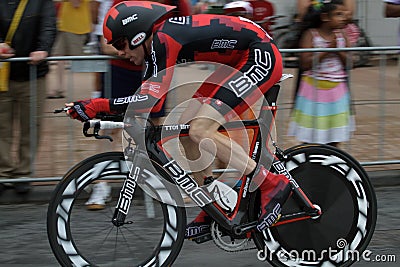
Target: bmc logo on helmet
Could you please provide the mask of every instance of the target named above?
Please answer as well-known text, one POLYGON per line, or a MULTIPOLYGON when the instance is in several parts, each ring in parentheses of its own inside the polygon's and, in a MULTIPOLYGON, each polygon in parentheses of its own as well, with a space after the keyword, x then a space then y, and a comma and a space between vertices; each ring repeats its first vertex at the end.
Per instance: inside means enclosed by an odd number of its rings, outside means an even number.
POLYGON ((129 23, 138 19, 138 14, 134 14, 124 19, 122 19, 122 25, 125 25, 129 23))
POLYGON ((131 45, 135 46, 139 44, 145 40, 146 34, 147 33, 142 32, 140 33, 139 33, 135 36, 133 37, 131 41, 131 45))

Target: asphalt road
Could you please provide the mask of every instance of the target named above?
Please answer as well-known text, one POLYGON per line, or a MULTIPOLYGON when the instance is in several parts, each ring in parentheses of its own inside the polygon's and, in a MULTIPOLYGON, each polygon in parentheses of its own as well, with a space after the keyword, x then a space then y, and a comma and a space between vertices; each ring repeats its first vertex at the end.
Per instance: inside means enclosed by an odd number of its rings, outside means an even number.
MULTIPOLYGON (((47 204, 39 203, 33 204, 22 204, 0 205, 0 266, 38 266, 42 267, 51 266, 59 266, 53 255, 47 240, 46 229, 46 218, 47 204)), ((376 189, 378 202, 378 220, 376 230, 369 247, 368 248, 371 252, 370 258, 374 261, 369 262, 362 260, 352 266, 359 266, 390 267, 399 266, 400 256, 400 187, 381 187, 376 189), (377 258, 384 259, 389 259, 393 262, 376 262, 377 258)), ((186 241, 181 252, 174 265, 179 267, 188 266, 206 266, 210 267, 219 266, 239 267, 250 266, 269 266, 268 262, 260 262, 256 256, 257 250, 251 250, 235 253, 229 253, 221 250, 215 246, 213 242, 204 243, 199 245, 189 241, 186 241)))

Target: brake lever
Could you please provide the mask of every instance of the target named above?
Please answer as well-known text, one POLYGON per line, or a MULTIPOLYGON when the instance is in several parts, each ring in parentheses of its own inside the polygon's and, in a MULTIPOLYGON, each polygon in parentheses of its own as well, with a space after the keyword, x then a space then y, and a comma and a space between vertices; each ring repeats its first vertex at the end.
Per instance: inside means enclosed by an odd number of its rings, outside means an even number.
POLYGON ((100 121, 97 121, 93 127, 93 133, 89 133, 88 131, 91 127, 90 126, 90 122, 84 122, 83 129, 83 133, 85 137, 94 137, 97 139, 107 139, 111 142, 113 142, 113 138, 111 136, 105 135, 99 135, 100 125, 100 121))
POLYGON ((111 142, 113 142, 113 138, 111 136, 105 135, 98 135, 98 134, 94 136, 96 139, 107 139, 111 142))
MULTIPOLYGON (((85 137, 94 137, 97 139, 107 139, 111 142, 113 142, 113 138, 111 136, 105 135, 101 135, 99 134, 100 126, 100 121, 95 123, 95 124, 93 127, 93 133, 90 133, 88 132, 91 127, 90 122, 86 121, 88 122, 84 122, 83 129, 83 133, 85 137)), ((55 114, 65 112, 66 112, 72 107, 63 107, 65 108, 56 109, 52 112, 55 114)))

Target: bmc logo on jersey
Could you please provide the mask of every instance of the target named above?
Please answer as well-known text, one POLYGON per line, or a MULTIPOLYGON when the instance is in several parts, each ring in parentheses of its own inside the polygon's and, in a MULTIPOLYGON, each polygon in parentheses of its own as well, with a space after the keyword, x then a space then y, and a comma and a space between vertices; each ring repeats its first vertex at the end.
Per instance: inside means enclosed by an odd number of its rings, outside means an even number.
POLYGON ((237 97, 241 97, 253 87, 257 85, 257 83, 265 79, 269 73, 272 65, 270 52, 264 51, 258 49, 254 49, 255 57, 255 64, 247 71, 243 75, 238 78, 234 80, 229 82, 229 85, 232 90, 237 96, 237 97))
POLYGON ((140 32, 142 33, 139 33, 135 36, 132 38, 131 43, 134 47, 135 46, 141 43, 145 40, 146 34, 144 32, 140 32))
POLYGON ((179 17, 174 17, 169 19, 168 21, 171 23, 182 25, 188 24, 190 20, 190 17, 188 16, 183 16, 179 17))
POLYGON ((237 40, 231 40, 219 39, 215 39, 212 44, 211 47, 211 49, 234 49, 235 45, 237 44, 237 40))
POLYGON ((125 25, 138 19, 138 14, 134 14, 124 19, 122 19, 122 25, 125 25))

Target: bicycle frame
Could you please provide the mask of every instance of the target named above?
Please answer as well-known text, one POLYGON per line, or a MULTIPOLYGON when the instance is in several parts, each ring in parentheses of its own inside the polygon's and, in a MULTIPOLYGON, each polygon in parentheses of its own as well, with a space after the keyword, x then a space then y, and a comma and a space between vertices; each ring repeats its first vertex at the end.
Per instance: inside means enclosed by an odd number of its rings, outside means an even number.
MULTIPOLYGON (((249 202, 256 197, 257 191, 249 192, 249 186, 252 179, 244 175, 240 178, 242 182, 238 194, 238 202, 233 212, 227 213, 212 200, 208 192, 201 187, 168 153, 162 146, 167 140, 188 136, 190 126, 186 124, 151 126, 142 126, 133 119, 133 125, 124 128, 133 139, 137 136, 145 136, 145 141, 134 140, 136 145, 133 160, 132 168, 121 190, 119 200, 112 221, 116 226, 123 225, 136 187, 141 164, 140 154, 150 157, 162 166, 170 175, 170 180, 186 193, 189 197, 218 223, 224 229, 234 235, 242 235, 255 229, 257 221, 248 221, 249 202)), ((236 121, 226 123, 218 131, 223 132, 243 127, 247 130, 253 130, 254 134, 250 144, 250 157, 258 163, 267 149, 261 145, 262 137, 262 127, 269 132, 274 121, 277 108, 276 101, 280 87, 278 83, 266 93, 258 118, 254 120, 236 121)), ((280 225, 296 221, 319 217, 321 212, 308 198, 280 161, 284 156, 281 150, 275 145, 274 160, 272 166, 275 171, 286 175, 291 183, 293 195, 300 208, 298 212, 283 215, 276 225, 280 225)))

